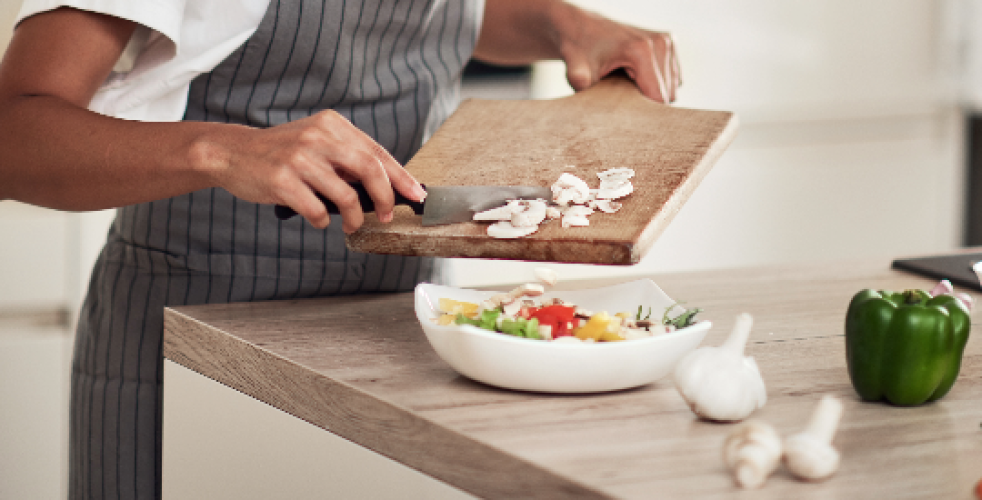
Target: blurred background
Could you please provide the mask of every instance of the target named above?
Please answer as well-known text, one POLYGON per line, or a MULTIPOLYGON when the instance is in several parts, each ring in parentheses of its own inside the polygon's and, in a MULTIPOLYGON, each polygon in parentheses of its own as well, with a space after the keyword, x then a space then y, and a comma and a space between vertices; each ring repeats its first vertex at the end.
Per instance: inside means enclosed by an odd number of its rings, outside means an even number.
MULTIPOLYGON (((673 33, 685 79, 676 106, 735 111, 742 122, 738 136, 640 265, 628 267, 557 265, 561 278, 672 272, 882 256, 885 267, 893 257, 935 253, 982 242, 982 187, 975 169, 979 131, 974 113, 982 101, 982 53, 972 26, 981 26, 979 0, 829 0, 798 2, 771 0, 584 0, 573 2, 631 24, 673 33)), ((0 202, 0 498, 62 498, 65 484, 67 382, 73 318, 113 212, 65 213, 6 201, 0 202)), ((464 96, 490 98, 553 98, 571 94, 560 63, 546 63, 529 68, 471 67, 465 79, 464 96)), ((482 286, 528 280, 535 263, 457 260, 452 265, 460 286, 482 286)), ((5 48, 21 0, 0 2, 0 49, 5 48)))

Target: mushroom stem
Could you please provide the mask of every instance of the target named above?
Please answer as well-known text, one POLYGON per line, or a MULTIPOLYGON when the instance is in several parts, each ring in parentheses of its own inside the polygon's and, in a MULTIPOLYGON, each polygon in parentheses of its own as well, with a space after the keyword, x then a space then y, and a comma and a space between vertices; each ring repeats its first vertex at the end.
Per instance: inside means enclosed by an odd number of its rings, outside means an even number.
POLYGON ((831 444, 843 412, 843 405, 838 399, 830 395, 824 395, 812 415, 807 428, 805 432, 807 432, 820 442, 831 444))
POLYGON ((719 348, 734 355, 743 356, 752 326, 753 321, 752 316, 748 313, 742 313, 737 316, 735 324, 729 336, 719 348))
POLYGON ((842 414, 843 408, 841 402, 836 398, 830 395, 825 395, 814 412, 806 429, 801 432, 786 439, 784 445, 785 453, 784 460, 790 472, 801 479, 816 481, 820 481, 829 477, 837 470, 840 460, 839 452, 832 446, 832 440, 842 414))

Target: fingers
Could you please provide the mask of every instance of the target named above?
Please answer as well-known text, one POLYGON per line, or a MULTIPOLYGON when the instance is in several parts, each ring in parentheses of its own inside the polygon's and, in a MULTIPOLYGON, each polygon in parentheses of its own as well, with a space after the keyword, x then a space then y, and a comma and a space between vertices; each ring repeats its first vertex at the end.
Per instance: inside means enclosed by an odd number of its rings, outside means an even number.
POLYGON ((628 63, 625 68, 637 84, 644 95, 658 102, 671 103, 676 99, 676 90, 680 82, 677 59, 671 37, 666 33, 649 33, 645 39, 644 43, 636 43, 627 52, 628 63))
POLYGON ((324 111, 310 117, 262 130, 245 127, 229 128, 216 142, 228 141, 220 150, 228 153, 213 154, 204 145, 200 155, 202 164, 218 166, 211 169, 217 185, 226 189, 236 196, 252 202, 287 205, 316 227, 323 228, 331 222, 324 204, 316 195, 321 195, 334 204, 342 217, 344 232, 350 233, 360 228, 366 218, 358 194, 351 186, 352 181, 360 183, 371 199, 377 217, 384 223, 392 220, 395 201, 394 188, 410 199, 421 200, 425 194, 418 182, 380 145, 335 111, 324 111))

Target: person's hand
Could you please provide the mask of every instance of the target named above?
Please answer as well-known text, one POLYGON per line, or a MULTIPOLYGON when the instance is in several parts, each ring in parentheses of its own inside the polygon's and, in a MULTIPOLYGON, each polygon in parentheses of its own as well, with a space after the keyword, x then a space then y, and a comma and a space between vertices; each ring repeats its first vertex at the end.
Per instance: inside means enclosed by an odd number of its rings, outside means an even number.
POLYGON ((585 90, 616 69, 623 69, 631 79, 635 81, 643 95, 662 103, 674 102, 681 77, 673 41, 669 34, 644 30, 616 22, 593 13, 573 8, 557 22, 560 34, 559 50, 567 68, 567 79, 575 91, 585 90))
POLYGON ((233 133, 201 142, 194 159, 207 167, 217 184, 238 197, 257 203, 279 204, 289 206, 316 227, 323 228, 329 224, 331 218, 315 192, 320 192, 338 206, 346 234, 355 231, 364 223, 364 216, 356 193, 348 182, 358 181, 362 183, 374 201, 377 216, 382 223, 392 221, 394 204, 393 187, 408 198, 419 201, 425 196, 425 192, 417 181, 381 146, 336 112, 328 109, 310 117, 267 129, 237 128, 233 133))

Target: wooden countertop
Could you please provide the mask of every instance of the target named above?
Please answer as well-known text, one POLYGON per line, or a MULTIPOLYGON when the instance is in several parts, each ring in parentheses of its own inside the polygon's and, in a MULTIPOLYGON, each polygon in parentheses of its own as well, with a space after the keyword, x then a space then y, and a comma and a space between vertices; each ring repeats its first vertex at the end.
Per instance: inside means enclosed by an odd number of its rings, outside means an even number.
MULTIPOLYGON (((413 294, 368 295, 293 301, 184 307, 166 310, 164 352, 169 359, 271 405, 475 495, 496 498, 972 498, 972 487, 982 476, 982 332, 980 307, 973 314, 974 332, 968 343, 959 381, 943 401, 910 409, 860 402, 851 388, 845 366, 842 324, 848 300, 860 288, 931 288, 933 281, 889 269, 889 259, 796 267, 736 270, 651 276, 669 295, 705 309, 714 326, 703 345, 718 345, 729 331, 738 312, 751 312, 756 320, 747 353, 755 357, 767 384, 769 402, 752 416, 773 424, 783 435, 800 431, 821 395, 831 393, 841 397, 846 407, 835 443, 842 453, 841 469, 826 483, 801 483, 781 468, 760 491, 737 489, 721 462, 721 443, 733 426, 697 420, 668 379, 634 390, 598 395, 543 395, 499 390, 458 376, 431 350, 413 313, 413 294)), ((559 283, 566 288, 610 284, 610 280, 559 283)))

